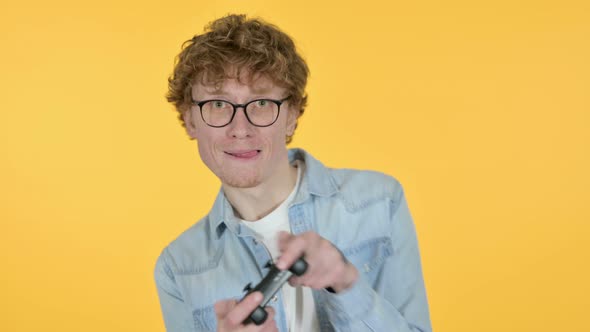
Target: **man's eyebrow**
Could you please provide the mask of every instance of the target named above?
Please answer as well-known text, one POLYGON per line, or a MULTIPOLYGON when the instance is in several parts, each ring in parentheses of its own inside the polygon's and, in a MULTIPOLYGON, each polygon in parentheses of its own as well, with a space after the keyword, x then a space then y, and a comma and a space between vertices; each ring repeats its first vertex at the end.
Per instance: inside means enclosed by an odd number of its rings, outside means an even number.
POLYGON ((217 88, 212 89, 208 88, 204 88, 204 91, 208 94, 213 94, 222 95, 227 94, 225 90, 217 88))
POLYGON ((252 90, 255 94, 265 94, 269 93, 272 89, 272 87, 268 86, 262 86, 260 87, 253 87, 252 90))
MULTIPOLYGON (((254 94, 261 95, 268 94, 272 89, 272 87, 267 85, 268 86, 257 86, 251 87, 251 89, 254 94)), ((224 89, 219 87, 217 88, 209 88, 205 87, 204 91, 208 94, 217 95, 228 95, 229 93, 225 90, 224 89)))

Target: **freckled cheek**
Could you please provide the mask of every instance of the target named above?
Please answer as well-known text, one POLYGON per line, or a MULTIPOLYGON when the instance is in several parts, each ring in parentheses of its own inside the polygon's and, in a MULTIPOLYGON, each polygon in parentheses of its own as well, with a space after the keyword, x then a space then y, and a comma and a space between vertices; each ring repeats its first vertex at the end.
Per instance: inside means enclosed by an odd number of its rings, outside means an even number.
POLYGON ((204 163, 210 167, 219 164, 219 160, 218 162, 219 157, 215 155, 215 149, 213 144, 207 140, 200 140, 198 144, 198 148, 199 154, 204 163))
POLYGON ((285 137, 281 131, 275 133, 270 137, 269 137, 267 141, 267 145, 270 149, 269 154, 267 157, 275 162, 280 161, 285 153, 283 150, 287 151, 286 150, 285 145, 285 137))
POLYGON ((207 155, 210 158, 214 158, 216 151, 216 146, 218 146, 219 139, 215 137, 218 133, 214 132, 210 132, 211 128, 201 126, 197 131, 197 140, 199 147, 199 153, 203 156, 207 155))

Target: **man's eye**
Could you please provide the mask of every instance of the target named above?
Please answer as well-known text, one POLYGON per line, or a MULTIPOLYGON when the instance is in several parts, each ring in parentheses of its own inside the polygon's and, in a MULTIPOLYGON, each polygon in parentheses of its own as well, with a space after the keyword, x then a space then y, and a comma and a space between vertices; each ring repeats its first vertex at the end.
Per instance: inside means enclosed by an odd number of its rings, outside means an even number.
POLYGON ((258 106, 262 107, 267 106, 268 102, 267 100, 261 100, 257 101, 257 106, 258 106))
POLYGON ((220 101, 215 101, 214 103, 214 107, 217 108, 223 108, 225 104, 224 102, 220 101))

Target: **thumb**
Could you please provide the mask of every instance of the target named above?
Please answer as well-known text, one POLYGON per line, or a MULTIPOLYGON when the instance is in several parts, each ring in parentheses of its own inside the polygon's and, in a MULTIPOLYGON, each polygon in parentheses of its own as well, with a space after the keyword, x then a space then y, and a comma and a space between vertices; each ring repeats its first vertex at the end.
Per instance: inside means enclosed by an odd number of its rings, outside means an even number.
POLYGON ((237 304, 237 300, 223 300, 215 303, 214 307, 216 315, 218 319, 219 320, 223 319, 237 304))

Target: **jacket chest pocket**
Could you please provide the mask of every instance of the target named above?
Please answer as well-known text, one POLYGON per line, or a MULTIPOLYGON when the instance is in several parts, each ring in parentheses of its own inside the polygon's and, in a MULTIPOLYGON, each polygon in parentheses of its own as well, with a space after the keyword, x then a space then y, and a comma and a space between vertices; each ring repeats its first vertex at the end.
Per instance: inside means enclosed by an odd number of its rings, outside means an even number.
MULTIPOLYGON (((195 309, 192 313, 194 321, 195 326, 197 329, 197 331, 208 331, 206 332, 213 331, 211 332, 217 331, 217 319, 216 314, 214 308, 214 303, 213 305, 209 305, 202 308, 195 309)), ((230 298, 237 301, 241 300, 242 296, 235 296, 230 298)))
POLYGON ((377 238, 369 239, 361 242, 355 246, 346 248, 342 252, 343 254, 357 269, 361 273, 372 283, 374 283, 375 279, 385 260, 393 254, 393 248, 391 240, 389 237, 379 237, 377 238))
POLYGON ((217 327, 217 320, 214 308, 214 305, 217 301, 231 299, 240 300, 244 294, 243 290, 247 282, 243 274, 239 273, 220 273, 218 269, 215 269, 201 273, 183 276, 182 280, 189 295, 192 314, 195 326, 198 331, 216 331, 217 327))
POLYGON ((217 321, 216 316, 213 305, 210 305, 203 308, 198 308, 200 309, 193 310, 193 317, 196 329, 199 331, 216 331, 217 327, 217 321))

